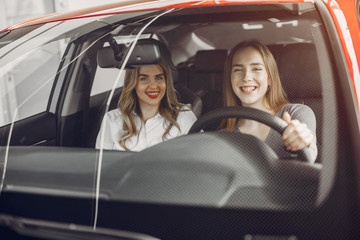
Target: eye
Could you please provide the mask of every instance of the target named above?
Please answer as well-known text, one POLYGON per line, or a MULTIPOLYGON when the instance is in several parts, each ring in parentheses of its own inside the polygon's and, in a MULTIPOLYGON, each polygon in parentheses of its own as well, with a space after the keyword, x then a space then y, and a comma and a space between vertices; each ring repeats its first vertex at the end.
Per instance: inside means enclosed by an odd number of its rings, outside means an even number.
POLYGON ((243 69, 241 68, 234 68, 233 71, 236 72, 241 72, 239 73, 243 72, 243 69))
POLYGON ((255 67, 257 68, 253 68, 253 71, 257 71, 258 72, 264 70, 260 67, 255 67))
POLYGON ((159 80, 164 80, 164 76, 156 76, 156 78, 154 79, 159 80))
POLYGON ((146 76, 140 76, 139 79, 141 81, 147 81, 148 79, 148 77, 146 76))

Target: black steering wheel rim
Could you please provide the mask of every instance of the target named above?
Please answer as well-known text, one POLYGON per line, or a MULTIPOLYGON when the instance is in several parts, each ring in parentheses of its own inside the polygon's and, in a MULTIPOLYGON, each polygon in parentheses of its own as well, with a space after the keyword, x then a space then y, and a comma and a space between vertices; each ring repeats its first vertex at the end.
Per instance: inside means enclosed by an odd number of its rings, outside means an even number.
MULTIPOLYGON (((227 118, 248 119, 257 121, 262 123, 270 127, 278 132, 282 135, 284 131, 288 125, 284 120, 276 116, 271 114, 254 108, 239 106, 230 106, 216 109, 209 112, 200 117, 193 125, 189 131, 191 133, 199 132, 205 127, 210 124, 216 123, 220 120, 227 118)), ((298 152, 300 159, 305 162, 312 162, 310 152, 307 146, 298 152)))

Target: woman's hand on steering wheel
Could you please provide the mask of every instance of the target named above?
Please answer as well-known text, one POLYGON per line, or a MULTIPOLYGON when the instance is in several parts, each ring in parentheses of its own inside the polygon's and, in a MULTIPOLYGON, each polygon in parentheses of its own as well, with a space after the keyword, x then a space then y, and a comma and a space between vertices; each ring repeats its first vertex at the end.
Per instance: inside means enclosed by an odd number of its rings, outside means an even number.
POLYGON ((282 135, 282 139, 285 146, 287 150, 292 151, 298 151, 310 146, 311 143, 313 139, 313 136, 310 129, 309 129, 305 123, 301 123, 300 121, 296 120, 292 120, 290 114, 286 111, 283 115, 283 119, 288 125, 285 129, 282 135))

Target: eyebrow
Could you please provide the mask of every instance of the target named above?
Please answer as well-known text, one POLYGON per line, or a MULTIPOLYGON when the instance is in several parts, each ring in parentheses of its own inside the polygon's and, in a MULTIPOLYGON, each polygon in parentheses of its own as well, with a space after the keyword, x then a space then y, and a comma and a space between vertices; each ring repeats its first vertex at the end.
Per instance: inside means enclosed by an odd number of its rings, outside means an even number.
MULTIPOLYGON (((160 74, 154 75, 157 77, 161 76, 165 76, 166 75, 162 73, 160 74)), ((144 76, 148 76, 150 75, 144 74, 139 74, 138 77, 144 76)))
MULTIPOLYGON (((251 63, 250 66, 265 66, 261 63, 251 63)), ((236 64, 232 65, 232 67, 242 67, 245 65, 241 64, 236 64)))

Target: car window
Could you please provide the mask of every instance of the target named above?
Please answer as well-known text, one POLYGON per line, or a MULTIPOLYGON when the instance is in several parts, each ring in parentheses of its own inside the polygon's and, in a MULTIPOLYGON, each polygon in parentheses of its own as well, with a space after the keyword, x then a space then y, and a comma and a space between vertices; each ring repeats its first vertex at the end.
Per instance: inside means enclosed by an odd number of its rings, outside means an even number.
MULTIPOLYGON (((60 67, 63 60, 63 56, 70 38, 74 36, 71 31, 62 35, 66 30, 67 24, 61 23, 51 23, 47 25, 26 28, 25 30, 13 30, 1 40, 8 45, 1 47, 1 53, 3 57, 1 59, 1 96, 2 100, 0 106, 3 111, 0 120, 0 125, 3 126, 13 121, 16 121, 30 117, 47 110, 50 101, 49 97, 53 88, 53 84, 57 76, 62 70, 60 67), (17 48, 20 44, 23 48, 17 48), (59 33, 54 34, 55 30, 59 33)), ((78 25, 83 25, 85 21, 79 21, 78 25)), ((77 32, 78 37, 82 32, 77 32)))
MULTIPOLYGON (((94 81, 91 92, 91 96, 93 96, 110 90, 113 86, 112 80, 116 79, 117 74, 118 76, 119 70, 117 69, 107 69, 101 68, 99 67, 96 71, 96 73, 94 81)), ((119 82, 118 86, 116 87, 121 87, 123 84, 123 77, 119 82)))
MULTIPOLYGON (((13 41, 1 48, 0 83, 7 86, 0 89, 2 114, 0 133, 3 147, 0 152, 3 166, 1 188, 2 192, 26 191, 66 198, 79 197, 83 200, 73 204, 84 218, 78 221, 95 227, 109 222, 106 217, 111 213, 113 225, 126 221, 133 221, 130 210, 114 214, 109 206, 133 206, 137 204, 163 206, 186 206, 210 209, 262 209, 267 211, 304 210, 317 208, 328 197, 333 185, 339 148, 337 144, 341 130, 339 122, 342 101, 341 81, 348 81, 348 76, 340 76, 342 67, 334 51, 335 42, 330 44, 330 32, 315 3, 239 4, 232 5, 170 9, 98 16, 91 19, 81 18, 38 27, 40 37, 30 36, 24 43, 13 41), (236 118, 233 107, 230 112, 223 108, 227 96, 224 92, 225 66, 230 50, 241 41, 258 40, 268 47, 277 64, 282 85, 289 101, 297 106, 306 105, 315 114, 317 158, 314 163, 303 162, 303 155, 296 153, 280 156, 267 143, 253 136, 236 132, 229 133, 221 124, 221 117, 236 118), (145 66, 153 65, 143 60, 143 55, 134 55, 145 40, 150 40, 170 63, 177 100, 186 105, 188 111, 205 123, 186 134, 150 146, 141 151, 120 151, 105 148, 105 136, 99 134, 101 127, 106 128, 106 113, 117 110, 126 71, 137 66, 135 59, 145 66), (17 177, 17 172, 24 172, 22 179, 29 179, 25 185, 17 177)), ((52 213, 62 221, 72 222, 77 215, 65 206, 57 206, 52 213)), ((243 107, 245 114, 266 116, 243 107)), ((114 125, 118 127, 124 124, 115 115, 114 125)), ((109 141, 117 146, 119 137, 109 141)), ((257 87, 241 86, 246 91, 257 87)), ((121 135, 121 130, 114 130, 115 134, 121 135)), ((137 111, 136 103, 131 115, 137 111)), ((273 135, 279 137, 275 129, 273 135)))
POLYGON ((62 58, 65 48, 64 44, 68 39, 65 38, 47 43, 35 49, 31 48, 20 57, 8 62, 0 68, 2 85, 1 90, 1 106, 2 113, 0 121, 0 126, 3 126, 11 122, 26 118, 37 114, 46 110, 49 102, 49 98, 55 76, 62 58))

